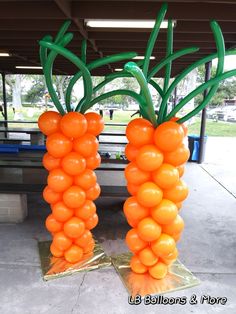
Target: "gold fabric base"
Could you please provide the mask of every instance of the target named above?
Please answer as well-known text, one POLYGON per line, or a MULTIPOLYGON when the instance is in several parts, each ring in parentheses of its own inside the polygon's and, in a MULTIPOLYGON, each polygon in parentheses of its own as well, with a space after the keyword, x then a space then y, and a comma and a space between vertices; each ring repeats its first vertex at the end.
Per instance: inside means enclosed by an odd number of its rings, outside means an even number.
POLYGON ((149 274, 137 274, 131 271, 129 264, 130 264, 130 258, 132 257, 132 253, 125 253, 112 257, 112 263, 120 277, 130 296, 141 295, 141 296, 150 295, 157 295, 171 292, 175 291, 189 288, 194 286, 200 284, 200 280, 195 277, 182 263, 177 260, 169 267, 169 271, 165 278, 160 280, 152 278, 149 274))
POLYGON ((51 241, 45 241, 43 242, 38 242, 39 252, 41 262, 41 266, 43 275, 43 279, 47 281, 47 280, 54 279, 74 274, 74 273, 84 271, 89 271, 111 265, 111 258, 106 255, 102 248, 100 244, 95 241, 95 246, 94 251, 85 255, 81 261, 75 264, 71 264, 67 262, 64 258, 59 258, 53 257, 50 251, 50 247, 51 241))

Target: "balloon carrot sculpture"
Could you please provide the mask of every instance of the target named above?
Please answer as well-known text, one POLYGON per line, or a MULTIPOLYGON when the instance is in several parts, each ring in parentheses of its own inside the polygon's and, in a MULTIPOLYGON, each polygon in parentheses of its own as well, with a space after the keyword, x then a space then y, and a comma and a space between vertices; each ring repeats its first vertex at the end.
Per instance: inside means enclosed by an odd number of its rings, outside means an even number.
POLYGON ((188 188, 181 178, 184 171, 184 165, 189 157, 189 149, 182 143, 188 131, 183 123, 195 115, 205 107, 216 91, 220 82, 236 74, 236 70, 229 71, 224 73, 224 56, 236 54, 235 50, 225 51, 224 40, 219 26, 216 21, 211 21, 211 26, 217 46, 217 52, 193 63, 176 77, 171 84, 170 82, 172 61, 182 56, 198 51, 198 47, 192 47, 173 52, 173 25, 171 20, 168 21, 167 40, 167 56, 149 71, 150 57, 159 32, 160 26, 168 9, 165 3, 159 13, 154 27, 148 42, 144 60, 142 64, 130 62, 125 65, 124 71, 107 75, 104 82, 108 82, 118 77, 125 76, 135 77, 140 86, 140 94, 127 90, 115 90, 102 95, 91 102, 95 103, 107 97, 120 94, 132 97, 139 103, 142 118, 132 120, 127 126, 126 133, 129 142, 125 148, 126 157, 130 162, 125 170, 125 176, 128 182, 127 187, 131 195, 124 204, 124 213, 129 224, 133 228, 126 234, 126 242, 133 255, 130 265, 133 271, 140 274, 147 273, 157 279, 164 278, 168 271, 168 266, 175 261, 178 255, 176 244, 184 227, 184 222, 179 213, 182 203, 188 195, 188 188), (218 63, 216 75, 186 96, 169 112, 167 104, 169 98, 180 81, 200 65, 210 61, 218 57, 218 63), (209 88, 207 95, 200 105, 186 115, 180 118, 175 116, 183 106, 200 93, 209 88), (156 117, 153 103, 148 84, 152 85, 160 95, 161 100, 158 117, 156 117), (165 67, 164 87, 160 86, 153 80, 153 76, 165 67))
POLYGON ((47 137, 46 144, 47 152, 43 158, 43 165, 49 172, 47 184, 43 192, 43 197, 51 206, 52 213, 46 218, 46 227, 52 235, 53 239, 50 249, 53 256, 58 257, 63 257, 70 263, 79 262, 86 253, 93 251, 94 241, 91 231, 98 223, 98 218, 94 201, 100 195, 100 188, 94 171, 100 164, 101 160, 98 150, 98 141, 96 137, 100 134, 104 126, 104 122, 98 114, 91 112, 85 113, 93 104, 91 100, 94 93, 104 85, 93 87, 90 71, 96 68, 112 62, 130 59, 138 55, 132 52, 119 54, 103 58, 86 64, 86 41, 82 43, 81 59, 64 47, 71 41, 73 35, 66 32, 71 22, 65 22, 54 40, 49 36, 45 36, 40 42, 40 56, 47 85, 50 96, 59 112, 49 111, 44 113, 39 117, 38 124, 40 129, 47 137), (62 55, 78 67, 79 71, 71 79, 66 91, 66 104, 61 104, 52 83, 52 69, 54 61, 58 54, 62 55), (84 82, 84 96, 73 111, 71 107, 71 96, 74 85, 81 76, 84 82))

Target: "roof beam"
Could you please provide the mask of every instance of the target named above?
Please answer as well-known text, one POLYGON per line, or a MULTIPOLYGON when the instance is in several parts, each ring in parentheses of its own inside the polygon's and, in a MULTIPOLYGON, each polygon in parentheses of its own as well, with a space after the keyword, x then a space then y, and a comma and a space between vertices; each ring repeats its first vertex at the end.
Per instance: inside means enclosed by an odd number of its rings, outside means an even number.
MULTIPOLYGON (((98 19, 155 19, 157 14, 161 7, 161 1, 137 1, 134 5, 134 1, 99 1, 99 6, 97 1, 72 1, 72 11, 73 17, 81 19, 97 18, 98 19)), ((231 3, 215 3, 215 1, 210 3, 204 2, 190 2, 177 1, 169 3, 166 18, 185 20, 208 21, 211 19, 215 19, 219 21, 236 21, 236 3, 231 1, 231 3), (223 12, 228 12, 224 14, 223 12)))
POLYGON ((34 19, 65 19, 64 15, 54 2, 48 1, 43 4, 42 1, 6 1, 1 3, 0 17, 3 21, 4 19, 10 20, 21 19, 21 20, 34 19))
MULTIPOLYGON (((62 12, 66 15, 67 18, 72 19, 74 23, 77 27, 80 33, 90 44, 96 53, 98 53, 100 57, 103 57, 103 53, 99 50, 94 39, 92 39, 89 37, 87 32, 82 23, 77 17, 72 15, 72 12, 71 1, 63 0, 54 0, 54 1, 58 6, 62 12)), ((108 64, 109 69, 112 70, 110 66, 108 64)))
MULTIPOLYGON (((112 33, 94 32, 92 31, 88 33, 90 37, 95 39, 96 40, 102 40, 107 41, 111 40, 134 41, 143 41, 147 42, 150 35, 150 32, 146 33, 136 33, 128 32, 126 33, 122 32, 112 33)), ((214 39, 213 34, 200 34, 196 33, 192 34, 186 34, 180 33, 178 34, 174 34, 174 42, 178 41, 195 43, 196 42, 214 42, 214 39)), ((225 37, 225 41, 235 42, 236 40, 236 34, 225 34, 224 39, 225 37)), ((160 33, 157 39, 157 42, 163 41, 166 42, 166 34, 164 33, 160 33)))

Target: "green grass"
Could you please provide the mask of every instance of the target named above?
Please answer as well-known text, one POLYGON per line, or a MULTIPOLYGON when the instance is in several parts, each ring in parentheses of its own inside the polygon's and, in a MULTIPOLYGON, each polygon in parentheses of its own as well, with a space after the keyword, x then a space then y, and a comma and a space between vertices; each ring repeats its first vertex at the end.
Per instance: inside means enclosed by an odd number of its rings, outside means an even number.
MULTIPOLYGON (((211 136, 233 137, 236 136, 236 123, 220 122, 222 121, 215 122, 212 120, 208 119, 206 126, 206 135, 211 136)), ((132 119, 139 117, 138 114, 131 118, 131 115, 136 111, 128 111, 114 110, 113 119, 114 120, 110 120, 109 115, 109 110, 103 110, 105 123, 128 123, 132 119)), ((34 108, 33 112, 32 109, 23 107, 22 110, 23 116, 25 121, 37 121, 38 117, 42 113, 44 109, 34 108), (33 114, 29 115, 29 110, 31 110, 33 114)), ((196 122, 188 126, 189 134, 200 134, 200 118, 196 118, 196 122)), ((126 127, 118 126, 116 127, 112 126, 107 126, 106 131, 124 130, 126 127)), ((11 108, 9 108, 8 113, 8 119, 13 121, 13 112, 11 108)), ((20 123, 9 124, 12 127, 20 127, 24 126, 20 123)), ((27 127, 37 127, 37 124, 28 124, 27 127)))
MULTIPOLYGON (((236 136, 236 123, 222 122, 221 121, 215 122, 212 120, 208 119, 206 125, 206 135, 211 136, 231 137, 232 137, 236 136)), ((188 127, 188 134, 200 134, 200 119, 197 119, 196 122, 189 126, 188 127)))

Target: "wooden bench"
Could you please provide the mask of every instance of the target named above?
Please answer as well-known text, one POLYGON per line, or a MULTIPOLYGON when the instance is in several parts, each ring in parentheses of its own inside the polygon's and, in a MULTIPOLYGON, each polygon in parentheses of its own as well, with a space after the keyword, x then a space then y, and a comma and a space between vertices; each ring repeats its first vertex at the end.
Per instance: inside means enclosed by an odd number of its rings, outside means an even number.
MULTIPOLYGON (((45 146, 33 147, 30 145, 16 145, 0 145, 0 221, 3 222, 15 222, 14 223, 23 221, 27 215, 27 194, 38 192, 42 193, 43 189, 46 184, 46 180, 48 173, 43 167, 42 162, 42 157, 45 152, 45 146)), ((125 167, 128 162, 127 160, 108 158, 102 157, 102 162, 100 167, 96 170, 97 174, 112 171, 110 172, 124 171, 125 167)), ((128 197, 126 186, 119 186, 105 185, 101 184, 101 197, 128 197)))

